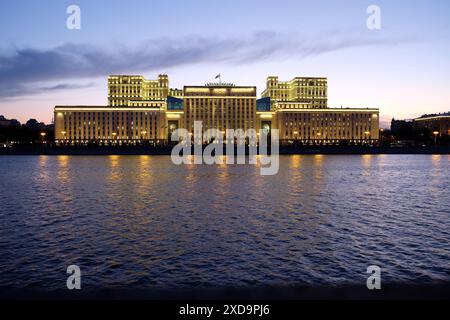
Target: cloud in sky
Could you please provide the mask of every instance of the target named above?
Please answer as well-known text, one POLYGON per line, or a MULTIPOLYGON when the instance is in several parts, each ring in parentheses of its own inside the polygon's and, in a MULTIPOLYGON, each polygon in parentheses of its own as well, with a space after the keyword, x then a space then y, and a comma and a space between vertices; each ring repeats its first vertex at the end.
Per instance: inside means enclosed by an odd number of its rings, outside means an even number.
POLYGON ((8 53, 0 54, 0 97, 16 97, 27 94, 63 89, 80 88, 79 84, 71 85, 65 82, 69 80, 86 79, 121 73, 139 73, 185 65, 200 63, 225 63, 239 65, 277 59, 302 59, 344 49, 373 46, 387 46, 394 45, 410 40, 376 37, 351 36, 339 34, 333 34, 313 38, 270 32, 258 32, 247 36, 231 37, 213 37, 191 36, 180 38, 166 38, 150 39, 137 46, 132 47, 121 45, 102 47, 90 44, 65 44, 51 49, 17 48, 8 53), (47 86, 42 86, 43 81, 62 84, 47 86))
POLYGON ((81 89, 86 88, 90 88, 96 84, 93 82, 81 83, 62 83, 54 85, 30 84, 25 85, 21 83, 11 83, 0 83, 0 97, 4 98, 13 97, 21 97, 19 96, 38 94, 44 92, 48 92, 62 90, 81 89))

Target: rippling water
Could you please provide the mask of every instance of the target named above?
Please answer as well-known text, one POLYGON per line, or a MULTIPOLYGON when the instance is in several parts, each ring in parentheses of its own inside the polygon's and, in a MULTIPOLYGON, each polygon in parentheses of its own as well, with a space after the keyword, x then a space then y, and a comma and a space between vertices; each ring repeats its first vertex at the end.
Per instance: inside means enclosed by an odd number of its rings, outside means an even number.
POLYGON ((450 279, 450 209, 449 172, 450 156, 406 155, 381 155, 377 156, 283 156, 280 160, 280 172, 274 176, 260 176, 259 167, 251 165, 219 166, 173 165, 167 156, 118 156, 0 157, 0 287, 61 289, 66 287, 66 267, 74 263, 82 268, 82 288, 130 288, 281 285, 294 284, 337 285, 351 283, 365 283, 367 266, 374 264, 382 267, 382 280, 420 283, 450 279))

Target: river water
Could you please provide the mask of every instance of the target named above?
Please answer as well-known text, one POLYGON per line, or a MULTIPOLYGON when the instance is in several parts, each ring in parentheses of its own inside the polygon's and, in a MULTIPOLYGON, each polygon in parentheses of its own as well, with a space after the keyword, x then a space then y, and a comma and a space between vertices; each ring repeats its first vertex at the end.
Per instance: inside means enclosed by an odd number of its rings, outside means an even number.
POLYGON ((259 165, 173 165, 169 156, 0 156, 0 288, 19 288, 64 289, 66 285, 66 268, 73 263, 81 268, 83 288, 176 288, 310 284, 327 286, 366 283, 368 265, 379 265, 382 270, 382 280, 390 282, 421 283, 450 280, 450 156, 444 155, 331 155, 299 156, 281 156, 279 174, 272 176, 261 176, 259 165))

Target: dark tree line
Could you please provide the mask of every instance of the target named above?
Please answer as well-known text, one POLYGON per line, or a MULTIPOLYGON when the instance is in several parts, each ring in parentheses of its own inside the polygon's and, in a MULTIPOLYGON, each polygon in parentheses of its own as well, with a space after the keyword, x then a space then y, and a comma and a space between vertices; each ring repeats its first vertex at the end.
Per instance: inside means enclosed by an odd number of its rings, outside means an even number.
POLYGON ((439 129, 431 130, 428 128, 415 125, 413 122, 408 122, 400 121, 391 126, 391 131, 384 131, 384 138, 389 140, 389 138, 393 141, 397 141, 401 140, 406 141, 411 141, 418 145, 425 145, 430 146, 434 145, 449 146, 450 140, 448 134, 440 134, 436 136, 432 133, 435 131, 439 131, 439 129))
POLYGON ((33 143, 42 143, 42 141, 54 141, 54 131, 52 126, 43 126, 39 124, 34 126, 24 125, 0 126, 0 143, 30 144, 33 143))

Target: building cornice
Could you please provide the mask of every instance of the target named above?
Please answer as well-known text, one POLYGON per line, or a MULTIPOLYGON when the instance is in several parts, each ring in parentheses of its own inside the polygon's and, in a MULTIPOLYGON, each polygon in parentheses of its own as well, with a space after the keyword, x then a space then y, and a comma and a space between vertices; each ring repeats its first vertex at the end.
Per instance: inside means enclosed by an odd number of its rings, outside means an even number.
POLYGON ((84 111, 101 112, 102 111, 117 111, 117 112, 121 111, 125 112, 142 111, 164 111, 164 109, 157 107, 122 107, 88 106, 55 106, 54 110, 56 111, 54 112, 62 112, 67 111, 71 112, 84 111))
POLYGON ((414 119, 414 121, 423 121, 430 120, 445 119, 450 118, 450 115, 444 115, 440 116, 435 116, 420 118, 414 119))

